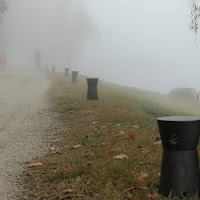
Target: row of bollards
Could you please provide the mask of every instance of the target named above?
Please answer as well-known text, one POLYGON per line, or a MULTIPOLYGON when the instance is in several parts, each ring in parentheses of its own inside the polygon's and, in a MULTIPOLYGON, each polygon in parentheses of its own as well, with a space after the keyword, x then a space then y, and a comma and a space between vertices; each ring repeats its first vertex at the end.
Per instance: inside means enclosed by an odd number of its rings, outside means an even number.
MULTIPOLYGON (((98 78, 87 78, 88 88, 87 95, 87 99, 90 100, 98 100, 98 92, 97 88, 98 82, 98 78)), ((78 83, 78 71, 73 71, 71 72, 72 74, 72 83, 78 83)), ((65 76, 68 77, 70 76, 70 68, 64 68, 65 72, 65 76)), ((52 73, 55 73, 55 66, 53 66, 52 69, 52 73)), ((46 66, 45 65, 45 69, 46 73, 48 71, 48 67, 46 66)))
MULTIPOLYGON (((170 195, 172 196, 170 197, 179 196, 177 197, 190 195, 194 197, 200 198, 200 174, 198 154, 197 148, 200 134, 200 117, 184 116, 171 116, 169 117, 163 117, 157 118, 158 125, 162 143, 163 149, 161 168, 160 182, 159 187, 159 193, 163 196, 167 197, 170 195)), ((87 78, 88 89, 87 94, 87 100, 98 100, 98 92, 97 88, 98 82, 98 78, 87 78)), ((72 71, 72 83, 78 83, 78 71, 72 71)), ((65 68, 65 76, 68 77, 70 76, 69 68, 65 68)), ((52 72, 55 72, 55 67, 52 67, 52 72)), ((45 71, 49 71, 47 67, 45 67, 45 71)))

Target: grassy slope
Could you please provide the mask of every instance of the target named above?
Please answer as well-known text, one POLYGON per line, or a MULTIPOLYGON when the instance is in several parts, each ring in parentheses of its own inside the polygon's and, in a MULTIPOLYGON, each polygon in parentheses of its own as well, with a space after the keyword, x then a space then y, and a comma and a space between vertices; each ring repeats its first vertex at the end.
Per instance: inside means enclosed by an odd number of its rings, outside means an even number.
POLYGON ((148 100, 158 104, 162 106, 163 107, 173 109, 171 110, 176 110, 180 112, 187 113, 191 115, 200 115, 200 105, 195 98, 192 102, 187 102, 183 100, 173 98, 167 95, 162 94, 154 92, 143 90, 137 88, 122 86, 114 84, 103 83, 106 85, 115 89, 120 92, 134 96, 140 97, 140 98, 148 100))
POLYGON ((87 85, 84 77, 81 77, 79 84, 71 84, 71 78, 66 78, 59 74, 49 76, 53 83, 48 93, 53 105, 52 111, 58 113, 58 120, 63 123, 65 128, 55 132, 55 137, 52 143, 53 148, 44 157, 36 161, 41 161, 44 165, 43 167, 26 169, 25 174, 25 183, 30 192, 29 193, 28 199, 69 199, 100 200, 148 199, 148 195, 158 194, 159 176, 162 153, 162 146, 155 143, 159 136, 156 119, 155 117, 171 115, 180 115, 187 114, 157 104, 134 95, 129 91, 133 89, 123 87, 115 89, 116 86, 101 82, 98 84, 100 101, 86 101, 87 85), (125 154, 129 158, 115 159, 114 157, 121 154, 125 154), (79 144, 83 146, 75 150, 72 147, 79 144), (139 128, 133 126, 138 124, 139 128))

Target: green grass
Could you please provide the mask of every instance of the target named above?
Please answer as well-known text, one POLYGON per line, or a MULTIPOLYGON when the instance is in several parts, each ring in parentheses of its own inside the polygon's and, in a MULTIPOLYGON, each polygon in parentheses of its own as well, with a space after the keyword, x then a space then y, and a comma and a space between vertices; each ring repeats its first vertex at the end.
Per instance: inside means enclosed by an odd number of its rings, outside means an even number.
MULTIPOLYGON (((64 198, 91 200, 105 200, 109 199, 114 200, 128 200, 126 189, 133 188, 129 192, 133 199, 147 199, 147 195, 152 194, 158 194, 159 175, 162 157, 162 146, 154 144, 159 134, 156 118, 161 116, 180 115, 190 115, 188 111, 189 107, 175 109, 165 102, 163 105, 153 100, 153 95, 145 92, 141 95, 143 91, 138 90, 134 93, 132 89, 123 87, 123 90, 111 84, 99 82, 99 101, 86 101, 87 86, 85 77, 79 77, 79 84, 71 84, 71 79, 58 75, 51 75, 52 84, 48 94, 52 103, 52 113, 56 112, 58 116, 57 120, 64 126, 55 133, 55 138, 61 139, 51 144, 60 147, 62 154, 56 154, 50 153, 40 160, 44 164, 43 168, 39 168, 34 171, 27 169, 29 175, 25 181, 30 192, 29 200, 50 199, 66 199, 64 198), (129 158, 123 159, 115 159, 114 157, 123 153, 129 158), (73 189, 73 193, 69 194, 62 193, 67 188, 73 189), (149 174, 147 179, 140 183, 141 176, 145 174, 149 174), (78 144, 83 145, 78 149, 73 149, 72 147, 78 144), (37 191, 37 196, 32 198, 32 191, 37 191), (65 169, 69 173, 60 173, 65 169), (138 128, 134 128, 133 125, 138 125, 138 128), (76 195, 84 195, 80 198, 76 195), (149 95, 152 97, 148 100, 149 95)), ((165 199, 159 197, 155 199, 165 199)))

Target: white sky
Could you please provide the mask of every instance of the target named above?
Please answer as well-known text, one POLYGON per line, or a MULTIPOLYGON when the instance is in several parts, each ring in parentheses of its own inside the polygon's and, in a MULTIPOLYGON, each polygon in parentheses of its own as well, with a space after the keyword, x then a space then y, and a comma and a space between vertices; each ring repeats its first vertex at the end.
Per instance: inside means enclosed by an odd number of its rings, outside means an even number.
MULTIPOLYGON (((189 28, 190 20, 190 10, 186 0, 72 0, 9 0, 9 9, 6 15, 4 24, 0 26, 2 28, 6 38, 10 42, 4 42, 3 47, 11 63, 26 61, 27 65, 29 61, 24 58, 24 55, 31 57, 37 46, 43 55, 43 65, 54 65, 58 67, 60 71, 67 65, 77 69, 83 74, 93 76, 108 81, 163 93, 168 93, 172 88, 179 87, 192 87, 200 92, 200 49, 195 44, 194 35, 189 28), (71 19, 69 14, 79 8, 80 2, 84 4, 93 23, 96 27, 97 32, 96 36, 92 37, 84 44, 84 48, 81 48, 82 52, 80 61, 73 60, 69 60, 66 54, 66 45, 69 44, 65 40, 68 30, 65 26, 71 19)), ((197 36, 197 41, 200 47, 200 36, 197 36)))

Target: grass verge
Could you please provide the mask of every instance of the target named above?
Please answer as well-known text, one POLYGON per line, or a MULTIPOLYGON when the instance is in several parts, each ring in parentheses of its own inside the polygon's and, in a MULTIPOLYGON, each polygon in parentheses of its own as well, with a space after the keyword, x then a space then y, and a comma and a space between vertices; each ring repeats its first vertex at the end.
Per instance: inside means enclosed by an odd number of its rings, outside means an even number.
POLYGON ((162 152, 162 145, 155 143, 159 138, 156 117, 174 115, 185 115, 186 113, 177 112, 152 102, 130 95, 118 91, 101 82, 98 85, 100 101, 86 101, 87 85, 84 77, 79 77, 79 84, 71 84, 71 78, 67 78, 59 74, 48 76, 52 81, 52 85, 48 92, 49 97, 52 103, 52 112, 56 112, 58 116, 56 120, 60 121, 65 128, 56 131, 51 149, 40 161, 44 164, 42 167, 26 169, 24 173, 25 175, 25 186, 29 190, 28 199, 40 200, 45 199, 51 200, 62 199, 106 200, 145 199, 162 199, 158 194, 158 190, 162 152))

